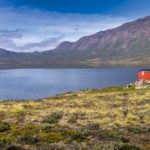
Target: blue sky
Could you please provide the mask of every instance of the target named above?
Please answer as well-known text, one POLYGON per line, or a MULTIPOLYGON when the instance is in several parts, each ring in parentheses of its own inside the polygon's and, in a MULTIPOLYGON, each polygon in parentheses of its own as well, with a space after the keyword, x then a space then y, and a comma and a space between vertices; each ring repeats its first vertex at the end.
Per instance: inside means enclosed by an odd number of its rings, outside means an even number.
POLYGON ((68 40, 71 41, 75 41, 81 37, 95 33, 104 30, 116 27, 126 22, 149 15, 150 15, 150 0, 0 0, 0 47, 3 48, 16 51, 38 51, 49 50, 55 48, 60 42, 68 40))

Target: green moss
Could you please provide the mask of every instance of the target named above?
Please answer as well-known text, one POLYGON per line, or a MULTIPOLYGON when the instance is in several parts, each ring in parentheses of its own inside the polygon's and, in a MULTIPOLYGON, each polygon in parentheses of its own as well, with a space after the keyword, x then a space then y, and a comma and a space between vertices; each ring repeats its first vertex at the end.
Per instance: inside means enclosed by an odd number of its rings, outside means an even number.
POLYGON ((44 142, 48 143, 52 143, 59 142, 63 140, 64 140, 62 135, 60 134, 62 133, 58 133, 54 132, 55 133, 51 132, 53 133, 40 133, 39 136, 40 140, 41 138, 41 142, 42 142, 46 143, 44 142))

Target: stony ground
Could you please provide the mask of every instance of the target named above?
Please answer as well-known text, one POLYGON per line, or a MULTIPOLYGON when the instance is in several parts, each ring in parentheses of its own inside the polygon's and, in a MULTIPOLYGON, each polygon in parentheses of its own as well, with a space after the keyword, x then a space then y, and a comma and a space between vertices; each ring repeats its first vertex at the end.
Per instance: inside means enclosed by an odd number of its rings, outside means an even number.
POLYGON ((24 100, 8 101, 0 101, 0 150, 41 150, 113 150, 150 150, 150 89, 136 90, 131 86, 127 89, 123 87, 115 87, 98 90, 88 90, 72 92, 60 95, 50 98, 41 99, 33 101, 34 100, 30 100, 22 101, 24 100))

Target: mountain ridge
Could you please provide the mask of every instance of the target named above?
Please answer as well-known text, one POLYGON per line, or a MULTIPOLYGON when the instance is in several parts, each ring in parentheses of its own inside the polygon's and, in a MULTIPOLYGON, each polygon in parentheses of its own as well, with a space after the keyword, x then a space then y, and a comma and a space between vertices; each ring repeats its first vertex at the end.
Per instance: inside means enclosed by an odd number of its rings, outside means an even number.
POLYGON ((10 64, 9 62, 17 62, 19 66, 26 67, 84 67, 92 67, 115 66, 125 66, 150 65, 149 55, 150 57, 150 16, 146 16, 146 17, 138 19, 134 21, 126 23, 118 27, 98 32, 89 36, 85 36, 74 42, 65 41, 59 44, 55 49, 42 52, 34 53, 19 53, 5 50, 0 48, 0 67, 4 65, 6 63, 8 67, 15 66, 15 63, 10 64), (5 60, 5 63, 1 62, 5 60), (1 54, 3 51, 3 55, 1 54))

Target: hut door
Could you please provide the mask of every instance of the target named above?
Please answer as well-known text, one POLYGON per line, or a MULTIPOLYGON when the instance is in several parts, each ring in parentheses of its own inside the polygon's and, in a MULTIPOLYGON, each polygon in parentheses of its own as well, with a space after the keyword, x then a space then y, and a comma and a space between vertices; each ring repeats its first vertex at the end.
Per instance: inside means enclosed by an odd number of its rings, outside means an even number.
POLYGON ((142 71, 142 77, 144 80, 144 73, 146 72, 142 71))

